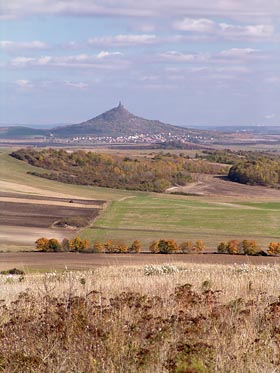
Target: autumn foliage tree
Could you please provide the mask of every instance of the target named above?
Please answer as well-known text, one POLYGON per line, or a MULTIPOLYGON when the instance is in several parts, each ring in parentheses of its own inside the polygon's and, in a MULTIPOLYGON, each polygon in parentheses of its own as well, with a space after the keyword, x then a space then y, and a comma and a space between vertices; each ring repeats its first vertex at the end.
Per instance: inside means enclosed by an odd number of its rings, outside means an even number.
POLYGON ((96 241, 95 243, 94 241, 93 248, 94 252, 98 253, 102 253, 104 250, 104 246, 100 241, 96 241))
POLYGON ((170 239, 166 240, 164 239, 160 239, 162 240, 157 240, 152 242, 150 246, 150 251, 153 253, 168 254, 177 252, 179 248, 177 244, 174 240, 170 239))
POLYGON ((222 242, 218 245, 217 250, 217 252, 221 254, 223 254, 228 253, 228 249, 227 244, 226 242, 222 242))
POLYGON ((48 251, 55 252, 61 251, 61 245, 57 239, 53 238, 51 238, 48 243, 48 251))
POLYGON ((254 255, 258 254, 260 252, 260 248, 255 240, 250 240, 246 239, 241 242, 240 244, 238 240, 233 239, 227 242, 222 242, 218 245, 217 250, 218 253, 225 254, 237 254, 254 255))
POLYGON ((196 173, 200 172, 214 174, 224 174, 227 172, 223 166, 205 161, 201 159, 193 160, 183 156, 173 155, 169 153, 156 155, 152 158, 148 157, 137 157, 133 159, 128 157, 90 152, 80 150, 69 153, 64 150, 46 149, 39 151, 32 149, 22 149, 12 153, 11 156, 29 163, 29 164, 46 169, 49 172, 43 173, 32 172, 34 175, 67 183, 86 185, 94 185, 113 188, 122 188, 136 190, 162 192, 172 185, 184 185, 192 180, 191 173, 196 173))
POLYGON ((257 253, 260 249, 255 240, 250 240, 244 239, 241 244, 243 251, 244 254, 247 255, 256 255, 257 253))
POLYGON ((279 255, 280 253, 280 242, 270 242, 268 246, 268 250, 267 251, 269 255, 279 255))
POLYGON ((229 242, 228 240, 227 247, 227 252, 230 254, 238 254, 239 252, 239 241, 237 240, 230 240, 229 242))
POLYGON ((107 240, 104 244, 104 246, 105 252, 109 253, 113 253, 114 251, 114 245, 112 241, 111 240, 107 240))
POLYGON ((61 245, 58 240, 54 238, 48 239, 44 237, 41 237, 35 241, 37 251, 38 250, 40 250, 46 252, 56 252, 61 250, 61 245))
POLYGON ((141 244, 142 243, 138 240, 134 240, 131 245, 129 249, 129 252, 140 253, 142 249, 141 244))
POLYGON ((180 246, 179 246, 182 253, 191 253, 193 249, 193 245, 192 241, 185 241, 181 243, 180 246))
POLYGON ((159 252, 159 241, 157 240, 153 240, 155 241, 152 241, 149 247, 149 249, 151 252, 151 253, 155 254, 159 252))
POLYGON ((90 245, 88 240, 83 240, 78 236, 70 240, 70 249, 73 251, 84 251, 88 249, 90 245))
POLYGON ((112 240, 107 240, 104 244, 105 252, 110 253, 124 253, 128 252, 128 246, 123 242, 119 240, 114 241, 112 240))
POLYGON ((48 251, 49 239, 45 238, 46 237, 42 237, 40 238, 35 241, 36 247, 37 250, 46 251, 48 251))
POLYGON ((201 240, 197 240, 195 243, 194 247, 194 251, 197 253, 202 253, 205 249, 205 245, 203 241, 201 240))

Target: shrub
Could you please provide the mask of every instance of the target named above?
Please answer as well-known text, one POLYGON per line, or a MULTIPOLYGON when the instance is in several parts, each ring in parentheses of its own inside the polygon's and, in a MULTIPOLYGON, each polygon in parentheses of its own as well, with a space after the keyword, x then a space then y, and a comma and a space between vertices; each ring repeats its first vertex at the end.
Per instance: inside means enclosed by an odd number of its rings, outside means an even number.
POLYGON ((177 273, 179 272, 179 268, 174 265, 170 264, 167 264, 163 265, 146 265, 144 268, 144 274, 145 276, 158 275, 168 274, 177 273))
POLYGON ((12 268, 12 269, 0 271, 0 274, 3 275, 25 275, 25 272, 22 270, 16 268, 12 268))

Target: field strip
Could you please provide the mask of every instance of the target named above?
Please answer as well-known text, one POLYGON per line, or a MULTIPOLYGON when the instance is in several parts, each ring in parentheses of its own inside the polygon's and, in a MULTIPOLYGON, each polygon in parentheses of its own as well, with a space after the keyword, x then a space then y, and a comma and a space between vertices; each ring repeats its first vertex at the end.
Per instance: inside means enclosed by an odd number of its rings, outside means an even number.
MULTIPOLYGON (((244 238, 245 234, 240 234, 219 232, 219 233, 215 232, 203 231, 202 233, 200 229, 196 230, 190 227, 190 231, 186 230, 182 231, 183 230, 176 230, 156 229, 134 228, 117 228, 105 227, 95 226, 91 226, 87 228, 90 229, 95 230, 116 231, 120 231, 127 232, 125 231, 138 232, 160 233, 166 234, 164 233, 177 234, 185 234, 187 235, 191 233, 197 233, 204 236, 214 236, 212 237, 219 236, 227 237, 231 238, 234 237, 244 238)), ((275 239, 279 240, 279 236, 272 236, 268 235, 254 234, 254 237, 271 239, 275 239)))
POLYGON ((229 255, 208 253, 204 254, 158 254, 142 253, 137 255, 133 254, 95 254, 59 253, 25 252, 9 253, 0 253, 0 269, 6 269, 16 267, 26 270, 33 269, 41 269, 49 271, 58 270, 73 270, 86 270, 106 266, 141 266, 155 264, 178 263, 176 264, 187 263, 191 263, 221 265, 247 264, 258 265, 272 265, 279 264, 280 257, 271 257, 236 255, 229 255))
POLYGON ((12 244, 31 245, 35 246, 35 241, 40 237, 54 237, 61 240, 66 237, 70 237, 73 233, 72 231, 68 231, 50 228, 25 227, 15 226, 0 226, 0 249, 6 249, 8 245, 12 244))
POLYGON ((103 207, 98 204, 90 204, 92 205, 78 203, 62 202, 56 201, 35 199, 33 200, 29 198, 27 199, 22 198, 18 198, 0 197, 0 201, 2 202, 23 203, 41 205, 49 205, 62 206, 73 207, 82 208, 93 209, 91 208, 98 209, 103 209, 101 208, 103 207))
POLYGON ((69 198, 69 199, 78 197, 76 196, 62 193, 58 192, 55 192, 45 189, 34 187, 27 185, 19 183, 1 180, 0 181, 0 191, 15 192, 24 194, 28 193, 38 195, 53 197, 69 198))

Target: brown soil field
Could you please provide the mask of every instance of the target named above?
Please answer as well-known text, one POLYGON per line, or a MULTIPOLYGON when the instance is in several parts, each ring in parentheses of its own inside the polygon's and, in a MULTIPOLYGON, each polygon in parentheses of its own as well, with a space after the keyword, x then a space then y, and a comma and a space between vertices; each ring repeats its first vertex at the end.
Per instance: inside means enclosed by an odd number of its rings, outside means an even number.
POLYGON ((56 238, 60 240, 64 238, 68 238, 78 231, 74 227, 73 229, 57 228, 53 227, 54 223, 64 218, 77 216, 92 220, 97 217, 105 202, 100 200, 92 200, 72 198, 63 198, 48 196, 42 196, 11 192, 0 191, 0 250, 9 250, 14 247, 25 249, 29 247, 29 250, 33 246, 36 239, 43 236, 56 238))
POLYGON ((210 253, 204 254, 169 254, 165 255, 144 253, 140 254, 92 254, 70 253, 53 253, 31 252, 19 252, 15 253, 0 253, 0 270, 6 270, 14 267, 25 270, 64 270, 65 268, 75 270, 85 270, 105 266, 119 266, 128 265, 128 266, 153 264, 155 265, 167 263, 183 263, 216 264, 233 265, 234 263, 239 264, 245 263, 248 264, 261 265, 268 264, 272 265, 276 264, 280 264, 280 257, 262 257, 260 256, 252 257, 241 255, 226 255, 210 253))
POLYGON ((257 197, 263 199, 268 199, 280 200, 280 190, 259 186, 253 186, 237 183, 231 181, 226 177, 216 175, 196 174, 193 175, 195 182, 188 184, 187 186, 171 188, 170 192, 180 192, 204 196, 215 196, 232 197, 253 198, 257 197))
POLYGON ((9 225, 29 227, 37 227, 46 228, 51 226, 54 222, 66 217, 75 216, 82 216, 90 219, 94 219, 98 215, 99 209, 95 208, 81 208, 73 207, 69 203, 69 207, 57 205, 46 204, 34 203, 30 203, 8 202, 0 200, 0 225, 9 225))
POLYGON ((56 238, 61 241, 64 238, 70 238, 75 231, 62 229, 44 228, 32 227, 12 226, 0 226, 0 250, 4 251, 11 250, 29 250, 33 248, 35 249, 35 241, 40 237, 56 238))
POLYGON ((79 199, 77 198, 61 198, 57 197, 41 196, 24 194, 24 195, 17 193, 0 191, 0 198, 1 200, 6 199, 13 199, 16 201, 23 199, 27 200, 39 200, 41 204, 44 201, 51 203, 56 202, 69 204, 70 203, 81 205, 83 205, 83 207, 87 206, 91 207, 92 206, 98 206, 102 207, 103 205, 106 201, 100 200, 79 199))

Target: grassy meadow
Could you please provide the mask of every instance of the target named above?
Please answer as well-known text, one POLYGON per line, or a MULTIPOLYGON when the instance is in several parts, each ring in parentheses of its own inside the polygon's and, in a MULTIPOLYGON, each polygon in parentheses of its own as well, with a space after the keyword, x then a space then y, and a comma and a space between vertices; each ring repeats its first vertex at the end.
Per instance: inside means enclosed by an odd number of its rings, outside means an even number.
POLYGON ((118 201, 113 201, 110 206, 97 220, 91 227, 85 229, 82 234, 83 237, 91 240, 95 239, 103 241, 112 237, 126 241, 131 241, 135 238, 140 239, 147 246, 153 239, 170 238, 180 241, 203 239, 208 247, 215 248, 221 241, 233 239, 255 239, 264 247, 272 240, 280 240, 280 203, 267 203, 221 202, 204 197, 186 197, 180 198, 147 195, 137 196, 133 195, 118 201))

